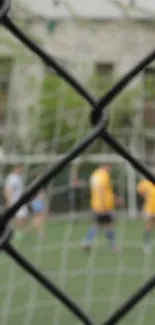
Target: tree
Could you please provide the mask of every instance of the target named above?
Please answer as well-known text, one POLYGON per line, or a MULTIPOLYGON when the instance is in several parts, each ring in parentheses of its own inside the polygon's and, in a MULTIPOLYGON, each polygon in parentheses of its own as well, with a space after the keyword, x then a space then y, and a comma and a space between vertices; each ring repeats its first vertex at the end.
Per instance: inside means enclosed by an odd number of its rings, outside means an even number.
POLYGON ((135 89, 130 89, 126 90, 122 93, 118 97, 112 104, 109 111, 110 113, 110 126, 109 124, 110 129, 114 131, 114 130, 119 129, 128 128, 132 127, 135 116, 136 115, 137 103, 140 97, 140 92, 138 88, 133 88, 135 89))
MULTIPOLYGON (((61 153, 67 151, 77 140, 80 136, 82 137, 90 127, 90 119, 89 121, 90 108, 80 96, 69 86, 54 73, 52 74, 47 74, 43 83, 41 103, 40 120, 40 139, 47 143, 48 150, 53 147, 55 151, 61 153)), ((135 114, 137 101, 139 97, 140 93, 138 89, 126 89, 114 102, 110 107, 109 130, 114 131, 117 129, 122 129, 131 127, 135 114)), ((110 88, 110 83, 103 87, 96 75, 93 75, 88 81, 88 87, 94 90, 95 95, 98 97, 102 95, 110 88)), ((100 150, 102 144, 98 143, 92 148, 95 152, 100 150)))
POLYGON ((55 74, 48 74, 45 78, 43 85, 42 92, 41 104, 40 121, 40 133, 41 139, 50 144, 52 140, 52 145, 56 147, 59 153, 66 151, 69 147, 73 145, 77 139, 77 133, 80 128, 84 125, 83 117, 83 113, 87 114, 88 108, 82 98, 69 86, 55 74))
MULTIPOLYGON (((133 88, 127 88, 110 104, 109 111, 109 126, 112 131, 116 129, 120 129, 124 128, 131 127, 136 111, 137 103, 139 100, 141 96, 141 90, 139 86, 137 86, 133 88)), ((106 94, 117 81, 117 79, 112 80, 111 76, 105 75, 105 76, 94 74, 93 74, 89 82, 89 85, 91 89, 95 94, 97 98, 99 98, 106 94)))

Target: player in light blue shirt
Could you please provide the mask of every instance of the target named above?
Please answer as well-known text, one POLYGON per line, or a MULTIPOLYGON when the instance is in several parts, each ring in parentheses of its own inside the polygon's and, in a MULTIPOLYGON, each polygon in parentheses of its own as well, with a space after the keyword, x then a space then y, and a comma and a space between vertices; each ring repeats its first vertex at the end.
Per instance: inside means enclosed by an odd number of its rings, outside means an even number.
MULTIPOLYGON (((22 176, 23 171, 23 167, 19 165, 13 168, 12 172, 8 174, 5 181, 4 188, 4 197, 6 202, 6 206, 10 206, 16 202, 20 197, 24 189, 23 177, 22 176)), ((21 239, 23 234, 24 229, 27 224, 28 218, 28 210, 27 206, 22 206, 17 212, 15 216, 15 224, 17 228, 16 233, 16 237, 17 239, 21 239)))

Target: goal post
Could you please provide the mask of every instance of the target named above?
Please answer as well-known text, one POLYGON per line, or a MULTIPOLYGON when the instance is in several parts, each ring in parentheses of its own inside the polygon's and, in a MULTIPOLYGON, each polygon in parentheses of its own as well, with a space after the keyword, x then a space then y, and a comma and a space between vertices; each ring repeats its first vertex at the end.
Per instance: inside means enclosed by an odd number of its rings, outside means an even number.
MULTIPOLYGON (((108 163, 112 164, 112 179, 115 191, 124 199, 124 207, 118 212, 127 216, 136 218, 138 214, 137 197, 136 189, 137 183, 137 179, 136 172, 121 158, 115 154, 87 154, 89 155, 84 155, 75 160, 55 179, 47 186, 47 196, 50 203, 50 210, 53 217, 59 215, 63 216, 68 214, 68 218, 75 219, 81 216, 90 216, 90 192, 89 181, 91 173, 102 163, 108 163)), ((13 165, 23 164, 24 168, 24 176, 27 186, 33 179, 33 177, 40 176, 51 164, 55 165, 64 156, 62 155, 1 155, 0 159, 1 173, 1 177, 3 181, 7 171, 10 170, 13 165), (35 169, 38 173, 34 173, 35 169)))

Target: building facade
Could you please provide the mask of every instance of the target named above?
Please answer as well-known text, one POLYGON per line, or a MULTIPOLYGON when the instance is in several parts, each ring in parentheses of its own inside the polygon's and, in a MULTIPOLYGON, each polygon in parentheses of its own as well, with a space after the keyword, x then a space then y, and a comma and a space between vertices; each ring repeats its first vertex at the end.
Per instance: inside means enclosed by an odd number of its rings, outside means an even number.
MULTIPOLYGON (((103 11, 102 15, 98 13, 87 15, 85 9, 85 16, 80 15, 76 16, 74 15, 68 16, 60 10, 54 15, 47 13, 42 14, 33 10, 31 13, 26 11, 18 23, 22 24, 22 28, 28 32, 39 42, 42 47, 52 54, 74 73, 85 82, 95 72, 100 76, 104 84, 111 75, 114 76, 114 81, 130 69, 148 53, 152 50, 155 39, 155 20, 151 17, 126 17, 123 15, 117 15, 117 11, 103 11)), ((3 141, 7 147, 7 143, 11 138, 7 139, 6 130, 13 134, 17 134, 16 141, 21 138, 25 145, 25 150, 29 150, 29 143, 28 139, 36 136, 38 109, 43 81, 46 73, 46 70, 42 62, 33 54, 11 36, 8 32, 1 28, 0 31, 0 89, 1 103, 0 108, 1 126, 1 133, 4 134, 3 141), (36 128, 32 127, 36 122, 36 128), (7 128, 3 126, 7 124, 7 128)), ((155 82, 155 71, 153 63, 148 69, 135 79, 132 85, 140 85, 144 97, 139 112, 143 110, 144 116, 151 123, 155 119, 154 108, 155 95, 152 90, 155 82), (149 84, 149 91, 147 88, 149 84)), ((12 151, 16 147, 13 140, 12 147, 12 151)))

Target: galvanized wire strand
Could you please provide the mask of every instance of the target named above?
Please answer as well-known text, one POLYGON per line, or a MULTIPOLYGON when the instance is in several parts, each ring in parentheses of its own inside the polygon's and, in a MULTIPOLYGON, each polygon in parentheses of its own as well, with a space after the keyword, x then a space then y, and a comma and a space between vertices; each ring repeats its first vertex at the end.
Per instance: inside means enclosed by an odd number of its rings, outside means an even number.
POLYGON ((33 277, 39 283, 46 289, 51 293, 60 301, 83 323, 87 325, 95 325, 95 323, 84 311, 81 307, 77 305, 77 303, 61 290, 46 276, 43 274, 34 266, 10 244, 9 243, 4 246, 4 250, 8 256, 10 256, 15 262, 17 264, 33 277))
MULTIPOLYGON (((85 324, 92 325, 94 323, 75 303, 60 290, 46 277, 39 271, 8 243, 9 239, 4 237, 3 235, 8 222, 12 219, 20 207, 29 201, 34 194, 44 186, 45 186, 73 159, 86 149, 98 137, 102 138, 121 156, 132 164, 132 166, 140 172, 152 182, 155 183, 155 178, 153 174, 135 158, 106 131, 107 122, 106 115, 107 111, 103 111, 108 105, 131 81, 139 73, 150 63, 155 59, 155 49, 142 60, 130 71, 111 89, 107 93, 104 97, 102 97, 98 102, 81 83, 57 63, 52 56, 49 55, 37 45, 16 26, 7 15, 10 5, 10 1, 1 1, 0 8, 0 19, 2 24, 6 28, 26 46, 42 59, 47 64, 53 67, 60 77, 70 84, 92 107, 91 118, 92 125, 97 124, 89 135, 60 160, 56 165, 48 170, 45 175, 36 180, 22 195, 17 202, 3 213, 0 220, 1 231, 0 235, 4 240, 1 245, 1 248, 32 276, 40 283, 60 300, 85 324)), ((135 294, 124 303, 103 325, 114 325, 121 319, 147 294, 155 287, 155 277, 153 277, 135 294)))

